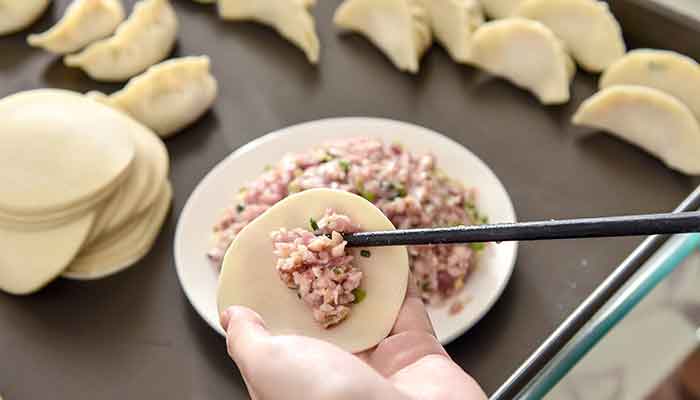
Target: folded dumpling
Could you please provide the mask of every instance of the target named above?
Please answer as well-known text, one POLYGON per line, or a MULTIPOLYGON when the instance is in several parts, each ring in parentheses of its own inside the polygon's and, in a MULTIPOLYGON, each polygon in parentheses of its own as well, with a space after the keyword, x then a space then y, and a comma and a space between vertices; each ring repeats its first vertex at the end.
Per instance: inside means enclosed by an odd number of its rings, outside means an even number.
POLYGON ((89 96, 98 101, 125 112, 138 121, 152 129, 162 137, 170 136, 200 118, 212 105, 217 95, 217 82, 210 72, 210 58, 205 56, 187 57, 169 60, 148 69, 145 73, 134 78, 121 90, 109 96, 96 92, 89 92, 89 96))
POLYGON ((78 54, 65 56, 64 61, 67 66, 81 68, 94 79, 102 81, 124 81, 144 71, 149 67, 166 58, 175 44, 178 24, 175 12, 168 0, 142 0, 135 5, 132 13, 127 20, 120 24, 113 36, 99 41, 92 44, 78 54))
POLYGON ((574 58, 581 67, 591 72, 600 72, 625 54, 626 48, 622 34, 622 29, 609 8, 608 4, 597 0, 527 0, 520 5, 516 12, 518 16, 539 21, 548 27, 564 42, 574 58))
POLYGON ((637 49, 631 51, 607 68, 600 79, 600 89, 622 84, 644 86, 658 89, 675 97, 687 105, 700 122, 700 65, 690 57, 672 51, 647 49, 637 49))
POLYGON ((318 63, 320 52, 320 43, 316 33, 314 20, 308 8, 315 4, 315 0, 218 0, 219 15, 226 20, 252 20, 273 27, 284 37, 303 50, 310 62, 314 64, 318 63))
POLYGON ((77 51, 95 41, 111 35, 120 23, 124 20, 125 14, 120 0, 74 0, 67 8, 61 20, 45 33, 29 35, 27 41, 31 46, 40 47, 54 53, 63 54, 77 51))
POLYGON ((472 59, 473 63, 494 75, 507 79, 516 85, 532 92, 544 104, 559 104, 567 102, 570 97, 570 84, 575 72, 575 66, 561 41, 545 26, 539 22, 517 18, 510 18, 490 22, 483 25, 476 31, 473 38, 472 59))
POLYGON ((488 16, 494 19, 506 18, 512 16, 518 7, 524 0, 479 0, 485 11, 488 16))
POLYGON ((573 118, 573 124, 597 128, 614 135, 636 145, 660 159, 668 166, 684 173, 695 175, 700 174, 700 127, 689 108, 673 96, 656 89, 631 85, 619 85, 604 89, 582 103, 573 118))
POLYGON ((432 36, 430 28, 430 17, 425 7, 417 0, 346 0, 336 11, 334 19, 336 25, 344 29, 358 32, 364 35, 385 53, 399 70, 415 73, 419 70, 419 63, 422 56, 432 43, 432 36))
POLYGON ((9 34, 22 30, 31 24, 42 15, 50 3, 50 0, 0 0, 0 35, 9 34))
POLYGON ((422 2, 430 14, 431 26, 433 32, 436 38, 445 48, 453 59, 458 62, 463 63, 469 62, 471 58, 471 41, 473 33, 478 27, 484 23, 484 16, 480 5, 477 0, 422 0, 422 2))

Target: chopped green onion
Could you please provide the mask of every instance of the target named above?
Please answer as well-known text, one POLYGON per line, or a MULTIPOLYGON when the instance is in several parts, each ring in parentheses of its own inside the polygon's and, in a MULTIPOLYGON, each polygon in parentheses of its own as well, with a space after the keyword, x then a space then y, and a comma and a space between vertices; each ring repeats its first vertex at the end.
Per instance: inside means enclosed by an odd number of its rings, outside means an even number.
POLYGON ((239 214, 243 212, 245 210, 245 206, 241 204, 238 204, 236 207, 236 209, 239 214))
POLYGON ((312 218, 310 218, 310 226, 313 232, 314 231, 318 231, 319 229, 318 223, 312 218))
POLYGON ((371 202, 373 202, 376 200, 376 196, 374 193, 366 191, 362 191, 364 192, 361 192, 361 196, 365 198, 367 200, 371 202))
POLYGON ((477 252, 484 250, 485 246, 486 247, 485 243, 470 243, 469 246, 471 249, 477 252))
POLYGON ((420 286, 423 291, 428 291, 430 289, 430 285, 429 282, 425 281, 427 282, 423 282, 420 286))
POLYGON ((268 171, 272 170, 273 166, 272 168, 272 165, 268 164, 264 166, 264 171, 268 171))
POLYGON ((403 185, 399 184, 398 188, 397 186, 397 191, 398 197, 402 197, 402 198, 407 196, 407 192, 406 189, 403 185))
POLYGON ((350 163, 346 160, 342 160, 342 159, 338 161, 339 165, 344 172, 347 173, 349 172, 350 168, 350 163))
POLYGON ((367 258, 371 257, 371 252, 368 250, 361 250, 360 255, 363 257, 367 258))
POLYGON ((334 267, 332 271, 337 275, 341 275, 342 274, 342 270, 338 267, 334 267))
POLYGON ((353 296, 354 294, 355 299, 353 302, 354 304, 358 304, 363 301, 366 297, 367 295, 366 291, 361 288, 357 288, 352 291, 353 296))

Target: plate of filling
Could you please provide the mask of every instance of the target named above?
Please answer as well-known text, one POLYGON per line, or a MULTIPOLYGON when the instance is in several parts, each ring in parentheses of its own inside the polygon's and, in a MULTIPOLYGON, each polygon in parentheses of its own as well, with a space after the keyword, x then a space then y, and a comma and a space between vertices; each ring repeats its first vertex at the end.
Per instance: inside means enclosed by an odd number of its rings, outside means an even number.
MULTIPOLYGON (((211 327, 220 333, 217 293, 221 268, 227 250, 250 224, 282 202, 311 189, 333 189, 351 193, 380 211, 396 229, 516 222, 516 216, 510 197, 500 181, 485 163, 459 143, 426 128, 391 120, 368 118, 337 118, 303 123, 268 134, 240 148, 218 164, 200 183, 188 199, 178 222, 174 247, 177 274, 185 294, 194 308, 211 327)), ((274 287, 253 284, 257 273, 251 273, 247 296, 280 299, 272 294, 285 289, 285 302, 299 302, 308 312, 297 316, 312 321, 322 330, 332 331, 353 317, 353 307, 362 310, 386 293, 374 293, 364 288, 372 286, 370 268, 378 268, 374 249, 359 249, 350 255, 337 249, 339 238, 329 234, 330 243, 316 244, 309 250, 312 231, 324 232, 337 223, 353 231, 363 228, 329 205, 316 210, 310 203, 307 216, 302 210, 295 213, 307 226, 275 227, 264 238, 256 241, 256 252, 265 253, 258 258, 248 256, 245 268, 268 271, 267 277, 275 276, 274 287), (303 267, 291 267, 299 245, 311 257, 332 257, 314 265, 305 262, 303 267)), ((412 246, 405 248, 411 273, 425 302, 439 340, 445 345, 458 337, 480 320, 500 296, 510 279, 517 255, 517 242, 444 246, 412 246)), ((285 313, 284 302, 277 313, 285 313)))

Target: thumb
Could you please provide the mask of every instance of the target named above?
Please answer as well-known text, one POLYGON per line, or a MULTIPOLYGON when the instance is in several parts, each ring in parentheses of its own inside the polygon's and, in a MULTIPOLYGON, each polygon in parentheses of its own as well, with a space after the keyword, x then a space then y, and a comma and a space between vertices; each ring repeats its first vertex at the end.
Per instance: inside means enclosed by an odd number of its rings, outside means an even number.
POLYGON ((237 306, 232 306, 223 312, 221 316, 221 321, 222 327, 227 331, 227 346, 229 354, 239 366, 250 365, 247 363, 254 358, 256 352, 255 349, 260 340, 269 337, 270 333, 267 329, 261 316, 249 308, 237 306))

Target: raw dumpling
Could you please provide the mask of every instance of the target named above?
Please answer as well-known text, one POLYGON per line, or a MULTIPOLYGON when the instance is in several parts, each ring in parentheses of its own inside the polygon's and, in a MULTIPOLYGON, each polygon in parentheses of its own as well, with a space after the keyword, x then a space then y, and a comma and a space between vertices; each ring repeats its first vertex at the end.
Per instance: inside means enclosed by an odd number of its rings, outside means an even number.
POLYGON ((347 192, 327 189, 313 189, 290 196, 276 204, 241 231, 227 252, 222 265, 218 293, 218 305, 220 312, 232 305, 247 306, 260 314, 273 334, 281 335, 290 334, 310 336, 331 342, 350 352, 358 352, 373 347, 388 335, 394 324, 406 293, 409 269, 407 253, 405 247, 392 247, 372 248, 369 257, 359 255, 361 249, 352 249, 356 256, 352 263, 363 272, 361 287, 367 295, 363 301, 353 305, 350 315, 340 324, 330 329, 324 329, 313 317, 308 307, 281 281, 276 268, 276 261, 270 236, 272 232, 281 228, 309 228, 309 218, 322 216, 327 209, 346 215, 363 230, 394 230, 393 226, 384 214, 370 202, 359 196, 347 192))
POLYGON ((663 50, 640 49, 631 51, 608 68, 600 78, 600 89, 623 84, 645 86, 661 90, 677 98, 689 107, 699 121, 700 119, 700 67, 696 61, 691 58, 675 52, 663 50))
POLYGON ((135 150, 127 132, 139 124, 122 114, 87 99, 77 93, 61 90, 44 89, 19 93, 0 100, 0 119, 3 125, 0 136, 0 211, 15 215, 25 216, 63 211, 80 205, 93 199, 125 175, 133 159, 135 150))
POLYGON ((432 31, 437 39, 447 50, 452 58, 458 62, 465 63, 471 61, 471 41, 473 33, 478 27, 484 23, 484 17, 480 5, 477 0, 422 0, 430 15, 432 31))
POLYGON ((112 37, 93 43, 78 54, 65 56, 64 62, 68 66, 82 68, 88 75, 97 80, 104 81, 121 81, 126 80, 138 74, 167 57, 175 44, 178 24, 175 12, 168 0, 142 0, 134 6, 134 10, 128 19, 120 25, 112 37))
POLYGON ((543 104, 558 104, 567 102, 570 97, 569 87, 575 71, 575 66, 561 41, 545 26, 538 22, 517 18, 489 22, 478 28, 473 37, 472 59, 475 64, 493 74, 509 80, 518 86, 532 91, 543 104))
POLYGON ((284 37, 304 51, 309 61, 314 64, 318 63, 320 50, 319 40, 316 32, 314 20, 308 8, 314 5, 315 1, 311 0, 218 0, 219 16, 226 20, 252 20, 273 27, 284 37))
POLYGON ((626 48, 620 26, 606 3, 595 0, 525 0, 516 12, 518 16, 539 21, 548 27, 564 42, 574 58, 581 67, 591 72, 600 72, 625 54, 626 48))
POLYGON ((0 35, 9 34, 22 30, 31 24, 42 15, 50 3, 50 0, 0 0, 0 35))
POLYGON ((74 0, 66 10, 61 20, 49 30, 41 34, 33 34, 28 36, 28 42, 31 46, 40 47, 54 53, 63 54, 77 51, 95 41, 111 35, 124 18, 124 10, 120 0, 74 0))
POLYGON ((674 97, 656 89, 639 86, 619 85, 604 89, 583 103, 573 118, 573 124, 598 128, 615 135, 638 146, 662 160, 670 167, 687 174, 700 174, 700 127, 688 107, 674 97))
POLYGON ((108 105, 125 112, 137 120, 155 131, 162 137, 167 137, 180 130, 195 121, 212 106, 217 94, 217 82, 210 72, 210 61, 207 56, 187 57, 169 60, 150 68, 143 74, 134 78, 121 90, 109 96, 94 92, 88 93, 94 99, 108 105))
POLYGON ((165 221, 172 199, 172 186, 168 183, 163 185, 155 203, 144 213, 138 216, 130 223, 125 225, 119 230, 102 238, 81 251, 62 275, 66 278, 82 280, 93 280, 103 278, 118 273, 135 264, 150 251, 165 221))
POLYGON ((518 7, 524 0, 479 0, 484 9, 488 16, 494 19, 505 18, 512 16, 518 7))
POLYGON ((432 35, 430 29, 430 17, 425 7, 416 0, 346 0, 337 10, 334 18, 335 24, 344 29, 358 32, 364 35, 385 53, 399 70, 418 73, 420 60, 422 56, 432 43, 432 35))

